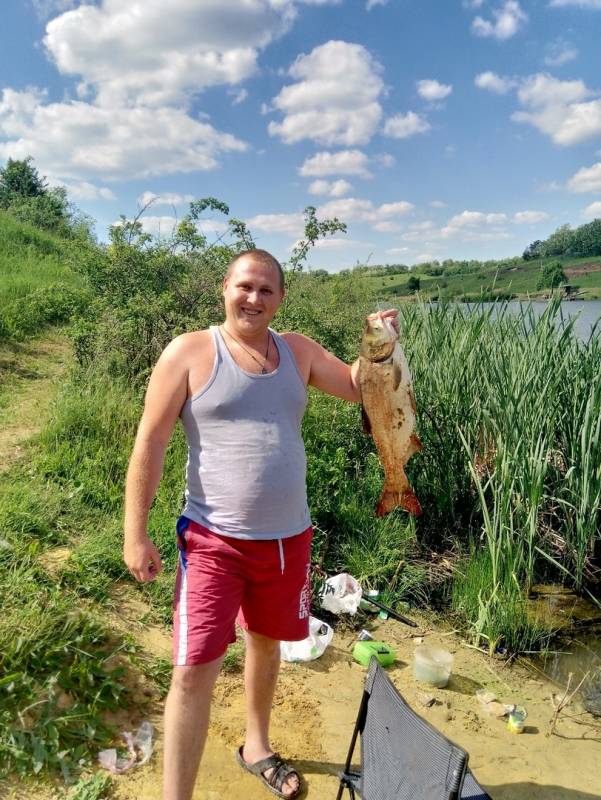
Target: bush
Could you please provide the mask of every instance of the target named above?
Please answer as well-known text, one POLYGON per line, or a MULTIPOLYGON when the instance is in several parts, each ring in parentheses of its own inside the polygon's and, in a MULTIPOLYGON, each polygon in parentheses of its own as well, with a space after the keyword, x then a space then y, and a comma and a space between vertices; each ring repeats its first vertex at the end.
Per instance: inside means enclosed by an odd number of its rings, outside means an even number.
POLYGON ((555 260, 546 263, 542 268, 537 281, 536 289, 541 290, 547 288, 556 288, 567 281, 561 261, 555 260))

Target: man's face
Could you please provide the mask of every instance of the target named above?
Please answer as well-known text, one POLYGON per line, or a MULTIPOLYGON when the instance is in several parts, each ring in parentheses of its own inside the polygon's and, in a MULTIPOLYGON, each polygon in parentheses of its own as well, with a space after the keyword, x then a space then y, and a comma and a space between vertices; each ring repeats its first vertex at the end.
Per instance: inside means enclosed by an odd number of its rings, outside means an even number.
POLYGON ((284 296, 278 271, 273 267, 254 260, 250 256, 241 258, 234 266, 231 273, 224 281, 223 292, 225 302, 226 320, 241 332, 250 334, 266 329, 273 318, 284 296))

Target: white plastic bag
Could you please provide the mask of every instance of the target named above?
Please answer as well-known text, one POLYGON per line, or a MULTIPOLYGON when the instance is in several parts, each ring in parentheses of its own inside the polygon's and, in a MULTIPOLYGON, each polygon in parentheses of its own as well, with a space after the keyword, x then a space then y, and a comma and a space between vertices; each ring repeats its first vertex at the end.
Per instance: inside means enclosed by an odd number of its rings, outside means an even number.
POLYGON ((362 588, 356 579, 348 573, 341 573, 326 580, 321 596, 321 606, 325 609, 335 614, 347 613, 351 614, 355 614, 362 597, 362 588))
POLYGON ((333 629, 326 623, 312 616, 309 619, 309 635, 305 640, 289 642, 283 641, 280 643, 281 659, 288 662, 300 662, 314 660, 320 657, 332 640, 333 636, 333 629))
POLYGON ((128 758, 119 758, 116 749, 103 750, 97 755, 100 765, 114 774, 121 774, 134 766, 142 766, 148 761, 153 751, 152 739, 153 733, 152 725, 147 721, 143 721, 135 735, 128 731, 122 733, 127 746, 128 758))

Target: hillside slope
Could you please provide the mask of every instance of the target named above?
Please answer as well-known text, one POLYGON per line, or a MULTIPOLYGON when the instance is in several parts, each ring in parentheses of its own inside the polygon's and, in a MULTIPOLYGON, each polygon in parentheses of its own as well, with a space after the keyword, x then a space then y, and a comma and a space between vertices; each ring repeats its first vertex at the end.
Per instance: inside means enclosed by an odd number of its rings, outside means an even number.
MULTIPOLYGON (((536 287, 541 268, 548 261, 558 259, 545 259, 545 260, 525 261, 516 266, 494 267, 464 274, 438 275, 419 274, 420 292, 431 299, 439 298, 456 299, 475 299, 482 294, 506 297, 542 297, 548 295, 549 290, 539 291, 536 287)), ((581 299, 601 299, 601 257, 591 258, 577 258, 563 257, 561 259, 568 282, 578 291, 581 299)), ((408 283, 414 272, 368 278, 379 294, 387 296, 406 297, 411 294, 408 283)))
POLYGON ((46 325, 66 321, 81 301, 81 278, 68 266, 68 245, 64 240, 17 221, 4 212, 0 211, 0 339, 22 340, 41 331, 46 325))

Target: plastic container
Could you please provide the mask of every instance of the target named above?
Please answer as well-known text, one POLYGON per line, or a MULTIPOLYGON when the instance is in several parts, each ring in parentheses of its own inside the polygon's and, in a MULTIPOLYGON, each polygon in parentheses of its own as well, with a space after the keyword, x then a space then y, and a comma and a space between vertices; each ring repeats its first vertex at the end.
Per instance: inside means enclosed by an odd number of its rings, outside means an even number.
POLYGON ((413 669, 415 678, 418 682, 425 683, 440 688, 444 688, 447 684, 450 678, 453 661, 453 657, 451 653, 441 648, 429 645, 419 645, 414 652, 414 662, 413 669))
POLYGON ((353 651, 353 658, 364 666, 368 666, 372 656, 376 657, 381 666, 386 667, 394 663, 396 656, 395 651, 387 644, 383 642, 366 640, 356 642, 353 651))
POLYGON ((520 734, 523 732, 525 725, 525 721, 528 715, 526 709, 522 706, 516 706, 508 715, 507 727, 509 731, 516 734, 520 734))

